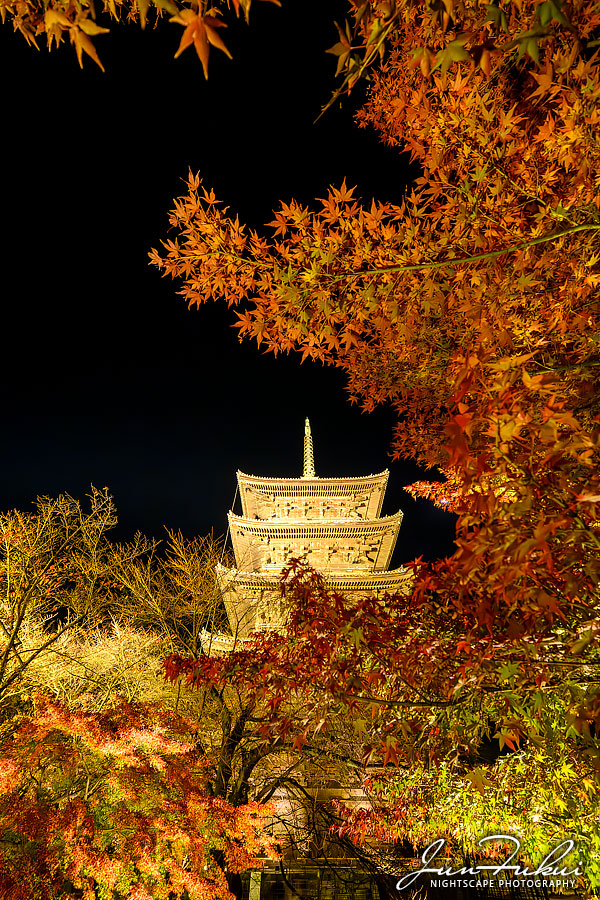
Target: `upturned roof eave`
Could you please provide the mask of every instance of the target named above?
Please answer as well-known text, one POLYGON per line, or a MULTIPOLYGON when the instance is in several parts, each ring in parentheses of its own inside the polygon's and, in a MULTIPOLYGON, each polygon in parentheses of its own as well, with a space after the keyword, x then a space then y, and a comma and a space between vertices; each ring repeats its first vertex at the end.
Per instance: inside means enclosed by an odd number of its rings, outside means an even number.
POLYGON ((269 519, 258 519, 241 516, 230 510, 227 515, 231 527, 236 526, 245 528, 249 530, 257 530, 265 528, 274 531, 281 528, 301 530, 308 528, 317 528, 325 531, 333 526, 337 527, 358 528, 366 531, 370 527, 391 525, 402 522, 403 516, 403 511, 399 509, 396 513, 386 516, 367 519, 343 517, 339 518, 315 519, 304 518, 300 519, 285 518, 269 519))
POLYGON ((322 477, 318 476, 310 477, 297 476, 289 477, 285 477, 279 476, 275 477, 254 475, 237 470, 236 474, 239 481, 249 480, 258 482, 262 484, 276 484, 289 483, 297 485, 331 483, 329 484, 356 483, 368 481, 378 482, 389 479, 389 469, 386 469, 381 472, 360 476, 334 477, 322 477))
MULTIPOLYGON (((412 570, 407 567, 400 567, 392 570, 382 570, 374 572, 320 572, 326 584, 352 582, 360 581, 377 588, 378 583, 386 582, 405 581, 413 578, 412 570)), ((235 567, 227 567, 219 564, 216 568, 218 580, 223 588, 235 580, 242 584, 248 583, 269 589, 278 590, 280 583, 280 574, 261 572, 255 572, 239 569, 235 567)))

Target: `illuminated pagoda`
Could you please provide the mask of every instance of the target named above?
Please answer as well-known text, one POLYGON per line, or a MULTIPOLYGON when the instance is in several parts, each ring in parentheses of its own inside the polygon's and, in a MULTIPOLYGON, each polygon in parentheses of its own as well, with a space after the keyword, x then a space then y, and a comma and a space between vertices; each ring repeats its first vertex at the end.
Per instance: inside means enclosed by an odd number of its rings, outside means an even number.
MULTIPOLYGON (((411 572, 405 568, 388 570, 403 516, 401 511, 389 516, 380 516, 389 474, 388 470, 364 477, 324 478, 316 477, 310 423, 305 419, 303 475, 297 478, 275 478, 254 476, 236 472, 242 509, 241 516, 229 511, 229 528, 236 564, 235 568, 217 567, 217 578, 234 639, 244 639, 254 631, 280 628, 285 622, 285 606, 280 595, 279 580, 282 569, 291 558, 301 558, 323 575, 328 588, 345 593, 406 593, 410 590, 411 572)), ((212 637, 212 649, 218 650, 219 639, 216 635, 212 637)))

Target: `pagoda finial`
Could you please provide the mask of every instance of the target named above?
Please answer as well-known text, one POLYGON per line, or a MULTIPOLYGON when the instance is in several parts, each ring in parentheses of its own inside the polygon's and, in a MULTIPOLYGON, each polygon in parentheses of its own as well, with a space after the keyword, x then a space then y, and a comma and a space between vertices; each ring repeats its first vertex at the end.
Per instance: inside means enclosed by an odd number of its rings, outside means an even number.
POLYGON ((312 438, 309 419, 305 417, 304 450, 303 478, 315 478, 314 456, 312 438))

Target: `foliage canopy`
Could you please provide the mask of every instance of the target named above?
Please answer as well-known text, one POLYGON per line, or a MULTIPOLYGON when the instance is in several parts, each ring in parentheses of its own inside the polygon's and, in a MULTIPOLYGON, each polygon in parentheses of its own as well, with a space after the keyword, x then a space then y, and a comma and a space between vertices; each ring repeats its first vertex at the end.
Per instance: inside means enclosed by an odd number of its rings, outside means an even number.
MULTIPOLYGON (((600 280, 600 70, 597 50, 600 12, 594 2, 441 3, 353 4, 353 20, 335 48, 346 88, 371 64, 371 87, 357 124, 376 128, 382 139, 419 162, 422 173, 402 203, 361 203, 345 182, 310 209, 293 200, 280 206, 264 233, 248 230, 190 173, 187 194, 177 201, 170 220, 177 235, 151 258, 164 274, 183 280, 182 297, 191 306, 222 299, 237 310, 239 332, 273 353, 296 351, 346 372, 351 398, 368 409, 390 403, 398 413, 392 452, 444 471, 446 482, 413 484, 411 491, 457 513, 457 552, 433 565, 415 564, 415 585, 409 607, 393 611, 393 629, 386 633, 389 612, 374 599, 352 611, 352 626, 316 582, 307 589, 312 612, 305 627, 324 628, 323 641, 295 661, 303 685, 305 659, 321 659, 325 676, 313 705, 345 703, 358 722, 378 722, 377 708, 387 709, 381 725, 366 726, 366 744, 384 764, 410 765, 412 774, 382 779, 383 796, 400 812, 393 822, 398 837, 423 840, 438 827, 465 834, 453 811, 466 779, 486 798, 486 815, 493 819, 508 801, 540 847, 557 822, 587 836, 589 860, 594 859, 600 774, 598 666, 599 484, 598 287, 600 280), (513 753, 490 769, 473 765, 486 734, 513 753), (336 630, 369 650, 364 661, 346 643, 340 657, 326 654, 336 630), (434 801, 441 814, 431 829, 408 812, 426 808, 434 801), (573 776, 578 808, 569 809, 560 785, 573 776), (375 66, 376 26, 388 45, 384 62, 375 66), (360 52, 353 45, 358 33, 366 44, 360 52)), ((290 689, 290 676, 276 665, 288 652, 283 645, 253 648, 239 678, 264 677, 276 715, 275 733, 288 726, 275 701, 290 689)), ((217 671, 190 663, 189 679, 221 678, 217 671)), ((486 824, 469 814, 473 833, 486 824)))
MULTIPOLYGON (((310 209, 293 200, 277 209, 266 233, 249 231, 190 173, 186 194, 177 201, 170 220, 177 233, 151 260, 164 274, 183 280, 182 296, 191 307, 216 298, 237 309, 239 333, 274 353, 295 351, 346 371, 351 398, 368 409, 390 403, 399 415, 392 452, 443 470, 446 483, 416 484, 411 491, 457 513, 457 550, 434 565, 415 564, 415 587, 408 605, 392 597, 345 602, 304 569, 290 571, 291 632, 255 641, 249 649, 222 659, 197 658, 195 614, 175 619, 164 602, 155 608, 164 630, 189 641, 166 665, 171 679, 185 673, 221 724, 199 735, 212 760, 211 791, 222 799, 242 803, 257 762, 279 748, 305 753, 335 732, 334 724, 351 714, 361 766, 378 765, 379 775, 362 782, 373 790, 377 814, 352 817, 346 831, 356 839, 381 834, 418 843, 445 832, 468 841, 505 814, 527 831, 537 850, 567 827, 580 836, 591 880, 597 884, 600 704, 598 685, 599 477, 598 318, 600 271, 600 71, 598 53, 600 10, 592 0, 516 0, 356 3, 333 48, 345 92, 368 70, 372 82, 357 121, 418 162, 422 173, 401 204, 360 202, 345 181, 310 209), (511 752, 491 763, 481 754, 489 738, 511 752), (459 796, 476 797, 464 818, 455 817, 459 796)), ((10 576, 0 672, 7 695, 26 669, 17 638, 34 599, 45 616, 48 578, 62 597, 87 595, 71 586, 80 574, 66 528, 75 512, 67 502, 62 523, 35 563, 10 576)), ((81 61, 83 51, 99 62, 90 37, 102 32, 89 5, 9 0, 2 8, 30 42, 44 32, 50 45, 68 33, 81 61)), ((194 45, 206 73, 210 46, 225 49, 217 10, 159 0, 184 31, 178 53, 194 45)), ((149 3, 121 4, 109 0, 108 16, 146 20, 149 3)), ((128 596, 144 596, 149 575, 139 564, 128 568, 128 596)), ((24 551, 16 519, 4 525, 6 560, 24 551)), ((151 577, 164 598, 165 572, 151 577)), ((248 13, 249 2, 233 3, 234 11, 248 13)), ((109 583, 96 599, 112 596, 109 583)))

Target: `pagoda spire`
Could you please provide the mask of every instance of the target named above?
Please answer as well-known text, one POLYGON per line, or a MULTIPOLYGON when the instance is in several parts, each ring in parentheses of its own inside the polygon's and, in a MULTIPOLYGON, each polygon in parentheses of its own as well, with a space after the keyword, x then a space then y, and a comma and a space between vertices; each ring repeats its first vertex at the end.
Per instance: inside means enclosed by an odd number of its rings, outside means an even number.
POLYGON ((305 420, 304 447, 304 456, 303 473, 302 478, 312 478, 316 477, 315 473, 313 445, 309 419, 308 416, 305 420))

